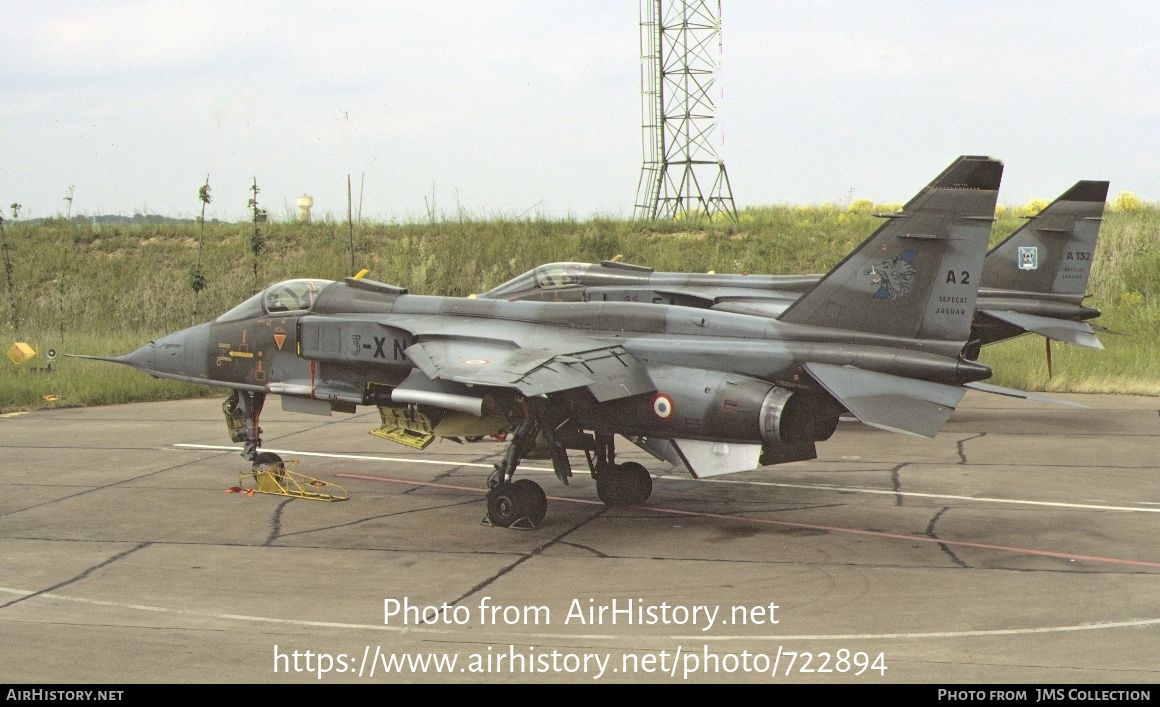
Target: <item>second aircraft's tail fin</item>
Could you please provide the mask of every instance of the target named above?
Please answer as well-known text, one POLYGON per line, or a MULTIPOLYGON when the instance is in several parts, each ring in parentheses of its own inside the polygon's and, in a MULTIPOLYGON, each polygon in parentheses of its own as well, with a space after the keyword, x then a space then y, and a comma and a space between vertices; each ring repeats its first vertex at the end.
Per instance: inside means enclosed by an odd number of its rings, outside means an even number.
POLYGON ((986 255, 982 286, 989 288, 1071 296, 1077 301, 1085 295, 1094 252, 1108 193, 1109 181, 1079 181, 986 255))
POLYGON ((793 303, 778 319, 785 322, 838 328, 903 337, 965 342, 969 336, 990 231, 993 221, 1003 167, 1001 162, 987 157, 965 156, 958 159, 904 206, 855 250, 826 274, 816 286, 793 303))

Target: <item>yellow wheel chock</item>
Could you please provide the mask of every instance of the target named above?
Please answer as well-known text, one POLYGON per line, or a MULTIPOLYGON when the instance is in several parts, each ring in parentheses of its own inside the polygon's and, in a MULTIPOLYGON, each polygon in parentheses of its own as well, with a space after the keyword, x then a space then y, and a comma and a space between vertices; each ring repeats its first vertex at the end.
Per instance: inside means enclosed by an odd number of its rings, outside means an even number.
POLYGON ((324 501, 340 501, 348 499, 347 491, 342 486, 310 477, 295 471, 299 460, 290 460, 283 463, 265 465, 239 474, 239 491, 247 493, 253 492, 324 501), (246 486, 250 482, 257 485, 246 486))

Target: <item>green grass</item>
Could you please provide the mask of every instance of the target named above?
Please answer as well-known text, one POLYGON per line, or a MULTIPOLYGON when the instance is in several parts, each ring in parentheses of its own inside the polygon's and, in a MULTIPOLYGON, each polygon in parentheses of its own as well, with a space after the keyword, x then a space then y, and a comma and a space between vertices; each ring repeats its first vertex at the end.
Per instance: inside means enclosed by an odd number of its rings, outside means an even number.
MULTIPOLYGON (((541 263, 570 260, 591 262, 616 257, 662 270, 793 274, 826 272, 882 223, 872 213, 897 207, 856 202, 849 207, 780 205, 743 210, 738 222, 642 224, 613 219, 471 218, 467 214, 420 223, 364 223, 356 226, 353 269, 347 224, 331 220, 307 224, 272 221, 262 225, 267 251, 260 263, 259 278, 264 284, 301 276, 340 279, 365 266, 370 278, 403 286, 417 293, 463 296, 484 291, 541 263)), ((7 282, 0 283, 0 346, 6 351, 13 341, 26 341, 42 352, 51 347, 62 353, 117 354, 129 352, 151 339, 222 313, 254 292, 249 245, 253 224, 206 224, 202 268, 209 281, 199 297, 196 315, 188 274, 197 261, 200 230, 196 224, 91 225, 54 221, 39 225, 5 221, 2 233, 9 246, 18 323, 13 322, 7 282)), ((1107 211, 1095 257, 1088 304, 1105 312, 1098 323, 1119 334, 1100 334, 1107 350, 1092 351, 1059 344, 1053 346, 1053 377, 1048 379, 1042 338, 1030 336, 986 348, 981 359, 997 371, 993 383, 1034 390, 1160 394, 1160 212, 1159 205, 1135 203, 1107 211)), ((46 362, 40 357, 23 370, 0 358, 0 412, 56 405, 84 405, 220 394, 213 390, 153 379, 137 371, 107 364, 58 357, 53 374, 32 371, 46 362), (45 393, 60 396, 55 402, 44 401, 45 393)), ((1017 209, 1001 209, 991 240, 996 243, 1024 223, 1017 209)))
POLYGON ((55 339, 57 335, 34 335, 21 339, 33 346, 38 355, 19 366, 11 365, 6 356, 0 369, 0 412, 59 407, 87 406, 211 396, 225 396, 222 390, 155 378, 128 367, 102 362, 71 358, 58 354, 63 352, 99 355, 116 355, 133 351, 152 337, 144 333, 126 332, 112 335, 93 334, 73 335, 64 339, 65 349, 57 345, 58 357, 50 363, 47 359, 47 351, 52 345, 40 343, 55 339))

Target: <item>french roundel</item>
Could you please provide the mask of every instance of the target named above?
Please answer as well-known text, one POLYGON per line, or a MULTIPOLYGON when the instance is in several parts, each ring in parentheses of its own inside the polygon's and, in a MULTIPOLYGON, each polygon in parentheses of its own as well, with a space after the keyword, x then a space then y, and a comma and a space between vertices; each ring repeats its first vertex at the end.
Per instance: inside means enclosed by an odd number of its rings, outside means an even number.
POLYGON ((652 408, 655 415, 662 420, 667 420, 671 418, 674 412, 674 404, 672 399, 669 395, 659 392, 653 398, 652 408))

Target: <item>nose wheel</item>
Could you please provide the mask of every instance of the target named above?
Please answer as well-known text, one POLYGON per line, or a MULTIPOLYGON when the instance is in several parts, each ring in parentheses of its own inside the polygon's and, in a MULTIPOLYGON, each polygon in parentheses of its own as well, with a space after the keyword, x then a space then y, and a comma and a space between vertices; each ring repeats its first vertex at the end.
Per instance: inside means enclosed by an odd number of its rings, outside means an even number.
POLYGON ((254 459, 252 469, 253 475, 256 481, 261 474, 270 474, 279 484, 284 483, 285 477, 285 463, 279 455, 271 452, 259 452, 254 459))
POLYGON ((484 523, 500 527, 511 527, 525 529, 535 529, 542 521, 547 511, 547 498, 541 487, 535 482, 525 478, 513 482, 507 481, 498 483, 489 490, 487 497, 488 511, 484 523))

